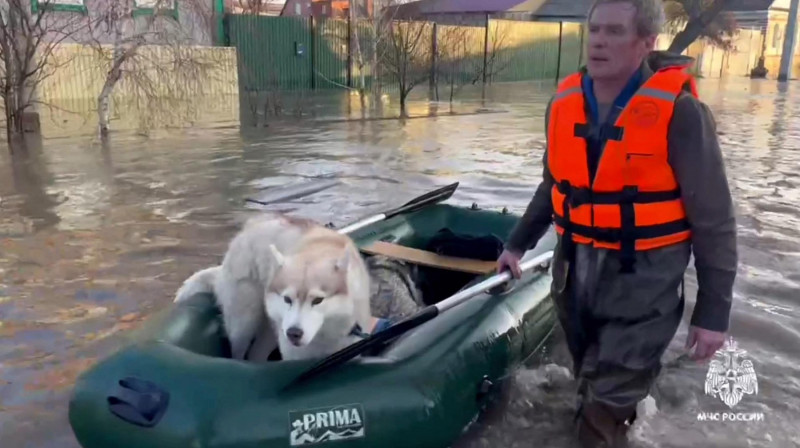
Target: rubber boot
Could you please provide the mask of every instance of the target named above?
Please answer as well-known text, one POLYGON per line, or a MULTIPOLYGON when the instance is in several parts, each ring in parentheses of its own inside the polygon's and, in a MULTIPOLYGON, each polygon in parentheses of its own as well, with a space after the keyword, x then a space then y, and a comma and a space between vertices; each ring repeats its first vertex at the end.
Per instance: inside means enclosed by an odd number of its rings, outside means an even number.
POLYGON ((621 419, 600 403, 583 403, 576 414, 576 433, 580 448, 625 448, 629 447, 627 435, 630 425, 635 417, 635 410, 628 419, 621 419))

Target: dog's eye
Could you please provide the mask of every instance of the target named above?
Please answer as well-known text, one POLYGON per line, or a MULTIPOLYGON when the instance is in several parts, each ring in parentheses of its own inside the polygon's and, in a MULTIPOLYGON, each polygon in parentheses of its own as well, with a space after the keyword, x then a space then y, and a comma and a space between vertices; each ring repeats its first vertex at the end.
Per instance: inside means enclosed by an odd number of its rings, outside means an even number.
POLYGON ((292 304, 292 299, 288 296, 284 296, 283 298, 285 302, 286 303, 290 305, 292 304))
POLYGON ((324 297, 317 297, 312 300, 312 305, 317 305, 321 303, 324 299, 324 297))

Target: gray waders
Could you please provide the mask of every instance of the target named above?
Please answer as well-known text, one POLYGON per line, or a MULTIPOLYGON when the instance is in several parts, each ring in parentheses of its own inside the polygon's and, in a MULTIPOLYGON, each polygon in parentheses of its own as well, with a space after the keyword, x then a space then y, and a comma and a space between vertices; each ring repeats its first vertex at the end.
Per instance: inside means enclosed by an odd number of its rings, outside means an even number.
POLYGON ((661 358, 677 330, 684 310, 683 277, 690 258, 690 244, 683 243, 656 250, 636 252, 635 273, 620 273, 619 252, 593 248, 583 244, 567 244, 566 249, 560 239, 553 265, 552 296, 555 302, 558 318, 564 330, 573 362, 573 371, 578 383, 578 407, 574 416, 580 447, 627 447, 627 429, 635 418, 637 404, 648 395, 650 388, 661 369, 661 358))

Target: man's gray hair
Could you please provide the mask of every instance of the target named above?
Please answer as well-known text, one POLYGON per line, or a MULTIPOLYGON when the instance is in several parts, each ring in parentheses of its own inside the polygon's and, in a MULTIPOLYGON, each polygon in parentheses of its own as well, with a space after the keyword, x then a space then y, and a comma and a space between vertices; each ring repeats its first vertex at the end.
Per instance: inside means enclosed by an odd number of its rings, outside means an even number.
POLYGON ((661 33, 662 29, 666 20, 664 11, 663 0, 595 0, 590 9, 587 17, 590 18, 596 7, 601 4, 618 3, 626 3, 632 5, 636 10, 634 21, 636 25, 638 35, 641 37, 647 37, 661 33))

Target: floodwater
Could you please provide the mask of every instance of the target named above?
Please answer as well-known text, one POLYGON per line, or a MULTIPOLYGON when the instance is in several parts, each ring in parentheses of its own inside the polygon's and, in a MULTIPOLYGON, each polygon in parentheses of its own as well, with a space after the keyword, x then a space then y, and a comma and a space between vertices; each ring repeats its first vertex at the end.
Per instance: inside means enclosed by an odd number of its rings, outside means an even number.
MULTIPOLYGON (((268 187, 324 175, 337 176, 342 185, 273 207, 338 225, 402 202, 435 186, 461 181, 453 203, 523 211, 539 180, 543 145, 543 112, 552 86, 518 84, 492 88, 487 102, 467 101, 458 107, 463 114, 401 120, 357 121, 288 121, 260 129, 208 129, 149 136, 115 135, 106 146, 88 137, 44 140, 43 148, 12 157, 0 150, 0 439, 3 447, 71 448, 76 446, 67 422, 67 401, 72 383, 80 372, 124 343, 125 334, 157 310, 169 304, 177 287, 192 271, 219 263, 228 240, 248 212, 242 199, 256 196, 268 187)), ((653 392, 658 411, 639 420, 633 432, 636 445, 644 447, 783 447, 800 445, 797 417, 800 413, 800 317, 797 301, 800 279, 800 86, 739 79, 701 81, 701 93, 715 112, 738 213, 740 260, 730 331, 753 364, 758 378, 758 394, 747 395, 732 409, 703 392, 707 366, 671 361, 680 356, 687 329, 682 325, 665 358, 668 363, 653 392), (759 421, 697 421, 699 412, 761 413, 759 421)), ((555 340, 540 363, 518 374, 505 404, 473 427, 458 445, 463 448, 492 447, 568 446, 574 387, 554 364, 569 365, 562 342, 555 340)), ((411 115, 430 113, 430 104, 418 102, 412 104, 411 115)), ((693 307, 693 277, 689 275, 687 318, 693 307)))

